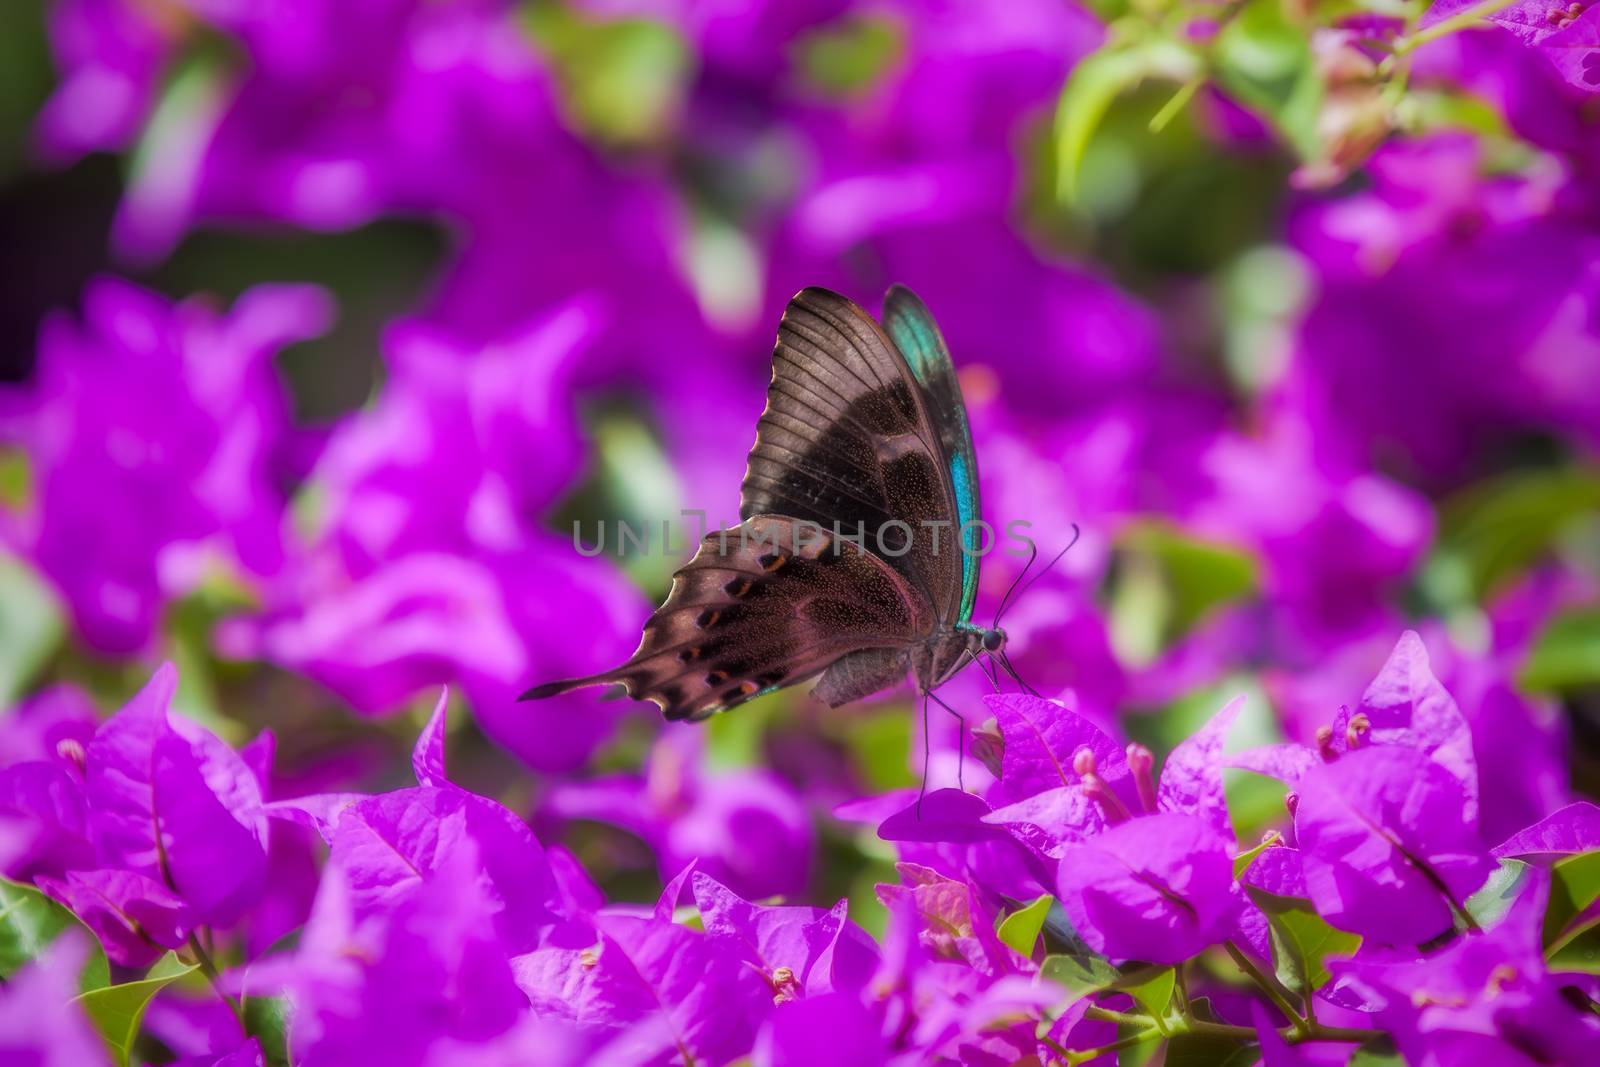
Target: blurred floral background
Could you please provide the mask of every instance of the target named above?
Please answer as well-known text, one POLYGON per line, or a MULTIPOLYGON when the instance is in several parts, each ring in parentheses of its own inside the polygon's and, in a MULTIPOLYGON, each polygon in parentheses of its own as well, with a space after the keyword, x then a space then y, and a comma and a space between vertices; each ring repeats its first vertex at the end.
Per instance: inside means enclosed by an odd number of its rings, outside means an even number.
MULTIPOLYGON (((271 730, 273 798, 409 784, 412 741, 447 683, 452 779, 526 817, 550 853, 577 860, 609 901, 649 901, 690 861, 737 893, 827 906, 841 896, 867 931, 882 932, 896 848, 872 834, 875 797, 907 799, 922 778, 921 722, 906 692, 831 712, 789 689, 699 727, 665 727, 654 710, 588 693, 519 705, 530 683, 606 668, 626 657, 683 552, 577 553, 572 524, 733 516, 783 303, 805 284, 832 286, 874 310, 890 282, 911 285, 937 315, 963 375, 990 522, 1028 520, 1044 555, 1083 538, 1006 616, 1013 657, 1027 681, 1115 735, 1167 752, 1235 692, 1248 695, 1236 743, 1306 742, 1375 675, 1403 629, 1415 628, 1469 721, 1482 777, 1484 840, 1497 841, 1600 785, 1600 16, 1582 5, 1168 0, 747 0, 65 0, 0 8, 0 706, 0 763, 47 757, 128 700, 163 660, 178 665, 177 709, 235 747, 271 730)), ((271 899, 248 936, 263 947, 307 918, 322 847, 307 830, 273 823, 271 899)), ((1230 771, 1229 800, 1242 840, 1282 814, 1282 785, 1230 771)), ((959 754, 953 719, 932 722, 930 788, 955 784, 959 754)), ((1022 561, 986 558, 977 619, 988 620, 1022 561)), ((969 670, 942 692, 982 734, 984 678, 969 670)), ((151 1017, 164 1048, 181 1048, 172 1012, 151 1017)))

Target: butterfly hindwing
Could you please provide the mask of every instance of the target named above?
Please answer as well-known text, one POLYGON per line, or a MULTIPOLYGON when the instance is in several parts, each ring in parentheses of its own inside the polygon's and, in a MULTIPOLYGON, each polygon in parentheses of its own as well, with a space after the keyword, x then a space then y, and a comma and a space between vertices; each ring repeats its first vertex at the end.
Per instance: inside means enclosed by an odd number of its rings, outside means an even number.
POLYGON ((744 703, 759 693, 814 677, 847 654, 870 648, 905 649, 932 630, 934 622, 925 602, 898 573, 871 554, 781 516, 758 515, 729 530, 712 533, 703 540, 694 558, 675 575, 670 595, 647 622, 640 645, 628 662, 604 674, 539 687, 527 695, 537 699, 584 685, 621 683, 631 698, 654 700, 669 720, 697 720, 744 703))
POLYGON ((954 498, 957 528, 966 530, 967 544, 963 553, 960 607, 955 622, 969 623, 976 597, 978 573, 977 529, 966 525, 981 518, 976 452, 955 366, 949 351, 930 311, 912 291, 900 285, 891 286, 884 300, 883 326, 924 390, 928 409, 942 449, 954 498))
POLYGON ((796 296, 785 311, 775 349, 773 377, 741 491, 741 517, 780 513, 852 536, 864 532, 863 546, 904 577, 926 601, 934 617, 952 623, 962 608, 962 553, 953 545, 958 523, 955 495, 925 391, 885 330, 858 305, 828 290, 810 287, 796 296))

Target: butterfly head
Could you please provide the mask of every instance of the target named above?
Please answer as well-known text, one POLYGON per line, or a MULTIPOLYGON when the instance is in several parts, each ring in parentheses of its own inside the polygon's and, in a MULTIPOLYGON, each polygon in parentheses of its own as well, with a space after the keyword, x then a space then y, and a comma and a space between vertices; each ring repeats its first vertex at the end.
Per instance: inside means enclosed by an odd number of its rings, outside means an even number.
POLYGON ((979 649, 983 652, 993 655, 1002 653, 1005 647, 1007 639, 1006 632, 998 627, 994 628, 978 630, 975 634, 979 649))

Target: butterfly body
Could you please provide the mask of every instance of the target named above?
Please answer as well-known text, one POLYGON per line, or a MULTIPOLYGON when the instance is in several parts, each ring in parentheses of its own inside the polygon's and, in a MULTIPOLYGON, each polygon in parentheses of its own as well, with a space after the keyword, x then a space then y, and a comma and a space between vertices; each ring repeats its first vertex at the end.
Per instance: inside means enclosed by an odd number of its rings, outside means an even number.
POLYGON ((612 671, 538 686, 525 695, 533 700, 587 685, 621 684, 630 697, 655 701, 669 719, 701 719, 775 689, 818 677, 815 695, 836 707, 914 677, 920 692, 930 692, 979 655, 1002 649, 1005 634, 971 624, 978 561, 973 526, 978 514, 976 463, 953 364, 928 310, 907 290, 895 286, 886 299, 882 326, 853 302, 821 288, 805 289, 791 301, 780 325, 771 386, 742 484, 739 526, 708 534, 646 626, 635 655, 612 671))

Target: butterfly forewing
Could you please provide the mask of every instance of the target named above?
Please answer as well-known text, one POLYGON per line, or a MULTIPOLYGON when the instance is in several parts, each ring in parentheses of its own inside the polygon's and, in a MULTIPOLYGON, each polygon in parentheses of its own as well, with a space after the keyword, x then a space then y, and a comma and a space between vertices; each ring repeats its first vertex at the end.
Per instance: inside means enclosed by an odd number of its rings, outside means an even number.
POLYGON ((779 513, 862 538, 865 548, 902 575, 925 600, 935 618, 952 622, 961 609, 961 554, 956 547, 957 507, 939 437, 922 388, 882 327, 858 305, 826 289, 806 289, 791 301, 780 326, 771 385, 741 492, 741 517, 779 513))
POLYGON ((969 623, 976 596, 979 558, 976 528, 968 525, 981 518, 976 454, 957 373, 948 348, 931 313, 915 294, 900 284, 890 287, 884 301, 883 326, 922 388, 933 427, 937 433, 954 498, 957 528, 966 530, 967 545, 962 557, 961 600, 956 622, 969 623))

